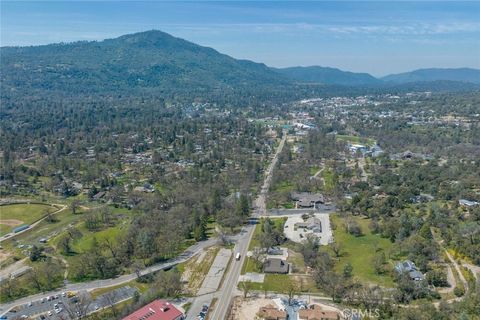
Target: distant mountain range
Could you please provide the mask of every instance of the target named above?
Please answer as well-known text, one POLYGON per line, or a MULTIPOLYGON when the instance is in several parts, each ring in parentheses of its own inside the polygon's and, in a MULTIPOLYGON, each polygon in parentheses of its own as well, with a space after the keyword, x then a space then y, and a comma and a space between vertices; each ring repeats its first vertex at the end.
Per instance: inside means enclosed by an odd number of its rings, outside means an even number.
POLYGON ((443 80, 465 82, 480 84, 480 70, 469 68, 447 68, 443 69, 437 68, 431 68, 427 69, 420 69, 409 72, 389 75, 381 78, 383 81, 395 83, 423 82, 443 80))
POLYGON ((205 93, 215 92, 221 95, 233 92, 246 96, 257 96, 261 93, 289 94, 301 92, 297 88, 303 89, 307 92, 346 91, 338 86, 362 88, 420 87, 426 89, 430 86, 447 89, 454 88, 478 88, 480 83, 480 70, 470 69, 424 69, 385 77, 378 79, 366 73, 357 73, 342 71, 338 69, 315 66, 309 67, 271 68, 261 63, 235 59, 210 48, 201 46, 160 31, 153 30, 123 36, 113 39, 99 41, 24 47, 2 47, 0 64, 1 70, 0 81, 3 97, 33 96, 59 94, 74 96, 79 95, 103 94, 150 93, 164 95, 187 96, 199 96, 205 93), (476 85, 466 85, 467 82, 476 85))
POLYGON ((296 81, 303 82, 350 86, 388 86, 402 84, 424 82, 453 81, 480 84, 480 70, 468 68, 448 69, 435 68, 414 70, 410 72, 389 75, 381 78, 376 78, 367 73, 356 73, 344 71, 335 68, 314 66, 308 67, 294 67, 275 69, 274 70, 296 81))
POLYGON ((272 69, 283 75, 300 82, 317 83, 337 85, 352 86, 375 85, 382 83, 382 81, 367 73, 356 73, 344 71, 335 68, 315 66, 308 67, 293 67, 272 69))

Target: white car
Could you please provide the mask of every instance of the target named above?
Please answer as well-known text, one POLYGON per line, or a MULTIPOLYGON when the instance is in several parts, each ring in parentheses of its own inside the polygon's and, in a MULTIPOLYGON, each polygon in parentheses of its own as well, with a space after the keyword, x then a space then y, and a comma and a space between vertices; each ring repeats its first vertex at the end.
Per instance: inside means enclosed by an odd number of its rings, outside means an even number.
POLYGON ((48 316, 52 316, 53 315, 52 311, 48 311, 47 315, 48 313, 48 316))

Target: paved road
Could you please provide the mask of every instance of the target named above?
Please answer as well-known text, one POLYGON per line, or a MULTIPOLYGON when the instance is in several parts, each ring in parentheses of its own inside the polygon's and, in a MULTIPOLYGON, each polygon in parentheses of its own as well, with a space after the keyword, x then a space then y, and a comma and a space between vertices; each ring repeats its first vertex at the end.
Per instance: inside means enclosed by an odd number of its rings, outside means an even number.
MULTIPOLYGON (((215 320, 222 320, 227 319, 228 310, 235 291, 236 289, 242 266, 248 250, 248 246, 253 236, 255 227, 254 223, 245 227, 246 232, 242 234, 241 238, 237 242, 234 249, 234 256, 238 253, 241 255, 240 260, 233 260, 231 265, 225 276, 223 284, 218 294, 218 300, 210 316, 210 319, 215 320)), ((262 215, 266 215, 266 196, 268 192, 272 178, 273 172, 278 160, 279 155, 283 149, 287 136, 285 133, 278 146, 275 154, 266 172, 266 175, 260 193, 255 201, 255 209, 252 216, 253 218, 257 218, 262 215)))
MULTIPOLYGON (((34 295, 19 299, 9 303, 4 304, 0 304, 0 314, 4 314, 13 307, 23 305, 33 301, 37 301, 52 295, 60 294, 64 291, 72 291, 76 292, 85 290, 88 291, 100 288, 103 288, 120 285, 131 281, 137 278, 136 272, 131 274, 123 275, 113 279, 97 280, 88 282, 69 284, 55 291, 48 292, 34 295)), ((211 239, 197 243, 190 247, 180 255, 173 259, 166 261, 166 262, 153 265, 141 271, 141 275, 149 274, 161 270, 170 268, 182 262, 186 261, 193 256, 199 253, 203 250, 213 245, 217 242, 217 239, 211 239)))
POLYGON ((267 210, 267 214, 265 215, 272 216, 278 216, 280 217, 285 216, 289 216, 307 214, 312 212, 317 213, 332 213, 336 211, 336 206, 333 204, 329 205, 317 205, 316 209, 312 208, 298 209, 271 209, 267 210))

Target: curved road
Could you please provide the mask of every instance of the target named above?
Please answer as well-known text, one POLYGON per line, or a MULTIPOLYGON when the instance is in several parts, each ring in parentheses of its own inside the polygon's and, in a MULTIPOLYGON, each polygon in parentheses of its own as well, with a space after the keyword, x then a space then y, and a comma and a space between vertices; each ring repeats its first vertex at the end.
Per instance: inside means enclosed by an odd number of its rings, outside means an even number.
MULTIPOLYGON (((26 297, 4 304, 0 304, 0 314, 4 314, 14 307, 20 305, 24 304, 66 291, 81 291, 86 290, 88 291, 96 289, 120 285, 136 279, 138 274, 133 273, 131 274, 123 275, 113 279, 97 280, 88 282, 67 284, 67 285, 57 290, 34 295, 26 297)), ((163 263, 159 263, 146 268, 141 271, 141 275, 149 274, 161 270, 170 268, 178 264, 186 261, 193 256, 199 253, 206 248, 214 245, 218 240, 215 238, 200 242, 190 247, 180 255, 173 259, 167 261, 163 263)))

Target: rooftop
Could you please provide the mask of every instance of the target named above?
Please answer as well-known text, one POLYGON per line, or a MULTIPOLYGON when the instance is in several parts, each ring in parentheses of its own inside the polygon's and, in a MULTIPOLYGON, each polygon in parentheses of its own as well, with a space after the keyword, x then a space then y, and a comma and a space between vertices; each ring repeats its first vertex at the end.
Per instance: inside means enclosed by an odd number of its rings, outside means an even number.
POLYGON ((287 312, 283 310, 280 310, 275 307, 271 304, 268 305, 260 308, 258 312, 257 311, 257 315, 260 319, 269 320, 282 320, 287 319, 287 312))
POLYGON ((183 313, 179 310, 172 304, 164 300, 155 300, 127 316, 122 319, 125 320, 178 320, 183 319, 183 313))
POLYGON ((318 305, 314 304, 315 305, 311 305, 308 309, 301 309, 298 311, 299 317, 299 319, 304 320, 328 320, 333 319, 331 320, 336 320, 340 319, 338 312, 334 311, 326 310, 322 309, 322 307, 318 305))
POLYGON ((285 261, 281 259, 273 258, 269 258, 265 260, 264 268, 264 272, 267 273, 288 273, 289 269, 289 264, 285 261))

